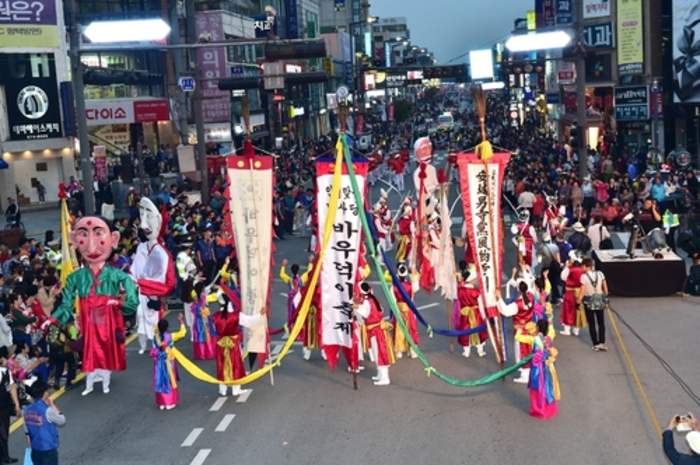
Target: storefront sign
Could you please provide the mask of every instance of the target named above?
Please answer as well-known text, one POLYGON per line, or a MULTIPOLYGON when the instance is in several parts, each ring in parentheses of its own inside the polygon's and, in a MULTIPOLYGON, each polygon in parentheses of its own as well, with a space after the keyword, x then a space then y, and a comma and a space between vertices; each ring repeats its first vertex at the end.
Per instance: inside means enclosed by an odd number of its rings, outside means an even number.
POLYGON ((664 111, 663 110, 664 103, 663 88, 662 84, 657 84, 650 86, 650 91, 649 104, 650 114, 651 118, 663 118, 664 111))
POLYGON ((611 12, 610 8, 610 4, 612 0, 583 0, 583 19, 603 17, 609 16, 611 12))
POLYGON ((561 25, 567 25, 573 23, 573 0, 556 0, 556 24, 561 25))
POLYGON ((25 48, 59 48, 60 44, 56 10, 56 0, 0 0, 0 48, 18 47, 25 48))
POLYGON ((642 0, 617 0, 617 6, 618 72, 621 76, 628 75, 642 74, 644 61, 643 24, 642 0))
MULTIPOLYGON (((226 63, 226 48, 222 47, 197 49, 197 65, 198 79, 201 79, 202 106, 203 118, 205 123, 230 121, 230 101, 229 92, 218 90, 218 79, 226 77, 227 68, 226 63)), ((210 41, 215 42, 226 40, 223 27, 223 13, 219 11, 203 11, 196 14, 195 25, 195 32, 198 37, 206 36, 210 41)))
POLYGON ((586 76, 586 82, 607 82, 612 81, 612 57, 610 53, 588 55, 585 60, 586 76))
POLYGON ((168 101, 164 99, 113 99, 103 100, 85 100, 85 117, 89 126, 97 126, 111 124, 121 124, 144 123, 170 120, 168 101))
POLYGON ((10 132, 9 139, 17 141, 53 138, 62 136, 60 101, 54 61, 46 55, 40 66, 31 66, 32 61, 27 54, 12 55, 10 70, 1 71, 0 82, 4 81, 8 123, 10 132))
POLYGON ((270 33, 276 36, 277 34, 277 26, 276 17, 273 15, 262 15, 253 17, 255 30, 256 38, 267 38, 270 33))
POLYGON ((566 61, 562 61, 558 63, 558 68, 557 75, 559 84, 565 85, 569 85, 575 83, 576 76, 575 63, 566 61))
POLYGON ((607 23, 585 26, 583 32, 583 40, 585 45, 590 48, 614 48, 614 36, 612 23, 607 23))
POLYGON ((645 121, 649 119, 649 94, 647 86, 631 86, 627 87, 615 87, 615 116, 617 121, 645 121))

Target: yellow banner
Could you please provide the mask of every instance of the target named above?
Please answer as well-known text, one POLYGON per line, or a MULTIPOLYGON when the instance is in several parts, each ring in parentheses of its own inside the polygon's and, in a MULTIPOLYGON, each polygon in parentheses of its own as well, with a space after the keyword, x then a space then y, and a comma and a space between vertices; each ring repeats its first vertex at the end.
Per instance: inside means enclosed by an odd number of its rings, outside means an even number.
POLYGON ((20 48, 58 48, 60 44, 59 39, 58 26, 47 25, 15 24, 17 25, 0 25, 0 48, 8 48, 13 47, 20 48))
MULTIPOLYGON (((255 381, 264 376, 275 367, 279 367, 282 361, 296 340, 304 325, 308 314, 321 271, 321 266, 315 266, 311 278, 295 323, 287 340, 275 360, 264 367, 253 372, 242 378, 224 383, 230 385, 244 385, 255 381)), ((343 160, 343 152, 342 137, 338 137, 333 181, 329 204, 318 261, 318 263, 322 263, 330 241, 336 214, 340 191, 343 160)), ((212 384, 223 384, 221 381, 206 372, 190 360, 176 348, 172 348, 174 357, 187 372, 198 380, 212 384)))
POLYGON ((642 0, 617 0, 617 29, 618 51, 618 65, 621 69, 621 74, 630 74, 641 73, 643 70, 644 54, 643 33, 643 19, 642 0))

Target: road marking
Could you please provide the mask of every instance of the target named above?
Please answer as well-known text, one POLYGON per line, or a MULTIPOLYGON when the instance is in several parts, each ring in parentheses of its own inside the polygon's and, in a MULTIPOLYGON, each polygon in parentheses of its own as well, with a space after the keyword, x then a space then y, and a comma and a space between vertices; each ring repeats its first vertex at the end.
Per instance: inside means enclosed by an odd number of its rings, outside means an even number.
POLYGON ((288 294, 281 292, 280 291, 280 296, 287 298, 288 296, 288 294))
POLYGON ((227 399, 227 397, 219 397, 213 404, 209 410, 211 412, 219 411, 223 406, 227 399))
POLYGON ((197 439, 199 435, 203 432, 203 428, 194 428, 181 444, 181 447, 191 447, 197 439))
POLYGON ((238 403, 246 403, 251 394, 253 390, 251 389, 246 389, 239 395, 236 401, 238 403))
POLYGON ((202 465, 205 461, 211 452, 211 449, 200 449, 197 454, 190 463, 190 465, 202 465))
POLYGON ((609 321, 612 323, 612 327, 617 339, 618 345, 621 350, 624 359, 635 384, 639 390, 642 400, 652 424, 658 436, 662 437, 662 429, 654 409, 646 391, 642 384, 635 366, 627 349, 626 345, 617 325, 616 319, 612 310, 608 314, 609 321))
POLYGON ((215 429, 215 432, 225 432, 228 427, 235 417, 235 414, 226 414, 220 422, 215 429))
POLYGON ((274 357, 276 357, 279 353, 283 347, 283 344, 278 344, 280 345, 275 345, 273 349, 272 350, 271 355, 274 357))
POLYGON ((432 303, 428 304, 417 307, 420 310, 426 309, 439 306, 441 304, 437 303, 432 303))

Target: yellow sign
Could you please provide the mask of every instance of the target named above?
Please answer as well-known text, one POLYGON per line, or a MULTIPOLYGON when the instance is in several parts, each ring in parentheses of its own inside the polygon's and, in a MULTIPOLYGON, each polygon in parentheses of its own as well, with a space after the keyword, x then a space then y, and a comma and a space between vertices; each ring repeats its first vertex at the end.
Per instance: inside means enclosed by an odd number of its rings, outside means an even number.
POLYGON ((534 10, 530 10, 528 11, 527 12, 527 29, 531 31, 536 29, 536 14, 534 10))
POLYGON ((643 74, 644 53, 643 34, 643 19, 642 0, 617 0, 617 29, 618 51, 618 66, 620 75, 643 74))
POLYGON ((57 26, 53 25, 14 24, 12 25, 0 25, 0 48, 9 48, 13 47, 22 48, 59 48, 59 36, 57 26))

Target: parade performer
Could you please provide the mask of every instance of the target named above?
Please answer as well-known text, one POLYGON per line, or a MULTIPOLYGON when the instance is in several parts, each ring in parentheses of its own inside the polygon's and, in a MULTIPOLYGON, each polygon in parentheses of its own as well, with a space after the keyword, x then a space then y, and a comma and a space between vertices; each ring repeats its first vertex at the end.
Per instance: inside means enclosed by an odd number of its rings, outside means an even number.
POLYGON ((415 233, 415 225, 413 215, 413 210, 410 204, 410 199, 406 198, 402 207, 402 215, 398 222, 398 227, 399 237, 397 246, 396 259, 398 261, 405 261, 409 258, 415 233))
MULTIPOLYGON (((180 294, 182 297, 182 292, 187 287, 186 283, 193 281, 197 273, 197 268, 193 258, 191 256, 192 243, 188 242, 184 242, 179 245, 179 251, 176 257, 176 268, 180 282, 180 294)), ((185 320, 188 330, 189 328, 191 339, 193 321, 191 309, 191 302, 187 302, 188 299, 183 299, 185 320)), ((187 293, 191 292, 191 289, 186 291, 187 293)))
MULTIPOLYGON (((224 292, 219 297, 219 304, 222 309, 213 316, 213 322, 218 338, 216 346, 216 373, 217 379, 223 382, 219 387, 219 395, 225 396, 227 392, 227 384, 246 375, 242 357, 241 345, 242 331, 241 326, 246 327, 257 325, 264 319, 264 315, 247 315, 241 312, 239 308, 235 308, 232 302, 224 292)), ((240 385, 231 385, 231 394, 235 396, 244 393, 240 385)))
POLYGON ((528 386, 530 393, 530 416, 545 420, 553 418, 558 412, 557 402, 561 396, 557 372, 554 364, 558 355, 558 350, 551 346, 553 329, 547 320, 543 319, 535 323, 528 323, 525 334, 520 334, 516 336, 518 342, 532 347, 533 358, 531 363, 532 367, 529 377, 528 386))
POLYGON ((161 319, 157 325, 157 329, 150 354, 154 361, 153 387, 155 394, 155 404, 162 410, 171 410, 179 403, 178 376, 177 369, 172 351, 175 342, 185 337, 187 331, 182 314, 178 314, 178 321, 180 324, 180 329, 174 333, 168 332, 169 324, 167 320, 161 319))
POLYGON ((363 281, 360 285, 360 293, 353 303, 353 308, 358 315, 363 318, 365 323, 372 357, 376 364, 377 370, 377 374, 373 379, 373 384, 379 386, 390 385, 389 370, 389 366, 395 362, 394 356, 387 331, 390 327, 390 323, 384 320, 380 305, 376 298, 372 293, 370 285, 363 281))
POLYGON ((530 223, 530 216, 529 211, 525 210, 520 213, 519 222, 511 226, 511 232, 514 236, 513 240, 519 256, 522 256, 528 266, 533 267, 534 265, 533 259, 534 255, 534 246, 537 241, 536 229, 530 223))
POLYGON ((392 222, 391 213, 387 204, 387 192, 381 189, 381 195, 379 199, 374 205, 372 214, 374 226, 377 233, 378 247, 385 252, 391 249, 392 242, 392 234, 391 230, 392 222))
POLYGON ((404 192, 404 180, 405 162, 401 158, 400 153, 395 153, 397 154, 392 155, 389 163, 393 173, 393 182, 396 188, 400 192, 404 192))
MULTIPOLYGON (((281 265, 279 277, 280 276, 281 281, 288 285, 288 298, 287 331, 291 330, 295 323, 297 316, 299 305, 301 301, 302 291, 308 280, 309 275, 313 267, 313 257, 310 256, 306 271, 302 274, 299 274, 300 268, 298 264, 294 264, 290 267, 291 275, 287 274, 286 269, 289 260, 284 259, 281 265)), ((300 342, 304 339, 301 333, 297 338, 300 342)), ((307 353, 304 351, 304 357, 307 358, 307 353)), ((310 358, 310 351, 308 355, 310 358)))
MULTIPOLYGON (((408 329, 410 334, 417 346, 420 342, 416 317, 409 308, 398 289, 393 288, 393 292, 404 323, 408 329)), ((399 284, 404 290, 411 300, 420 288, 417 277, 413 272, 409 277, 409 269, 405 262, 397 264, 397 275, 399 279, 399 284)), ((394 338, 393 345, 396 358, 401 359, 404 353, 409 353, 411 358, 416 358, 417 354, 409 345, 403 333, 400 329, 397 321, 394 321, 393 329, 394 333, 394 338)), ((388 271, 385 274, 385 280, 391 283, 391 276, 388 271)))
POLYGON ((103 218, 92 216, 80 218, 75 224, 70 239, 73 246, 78 250, 85 266, 70 274, 63 288, 61 304, 52 314, 62 325, 77 317, 80 328, 83 348, 82 361, 82 370, 86 375, 86 388, 81 395, 87 395, 93 391, 94 381, 101 380, 104 393, 109 393, 111 371, 121 371, 126 368, 125 347, 125 328, 122 314, 133 314, 138 304, 138 291, 132 279, 126 273, 105 264, 113 250, 118 245, 120 236, 117 231, 111 231, 110 226, 103 218))
POLYGON ((138 336, 140 349, 139 354, 145 353, 148 341, 154 338, 154 330, 161 315, 162 299, 170 294, 175 287, 176 281, 174 264, 169 252, 159 241, 162 227, 162 216, 151 200, 145 197, 139 201, 140 228, 142 241, 138 246, 131 266, 130 273, 139 286, 139 304, 136 315, 138 336))
MULTIPOLYGON (((520 296, 514 301, 507 305, 500 297, 500 291, 497 292, 498 304, 499 310, 503 316, 509 317, 513 317, 513 324, 515 341, 514 346, 515 360, 519 361, 531 353, 531 347, 526 344, 517 342, 517 338, 519 334, 525 334, 525 327, 528 323, 533 321, 535 312, 535 305, 534 295, 530 292, 527 284, 523 280, 519 284, 520 296)), ((517 383, 527 383, 530 372, 530 366, 528 364, 520 368, 520 376, 513 381, 517 383)))
POLYGON ((210 288, 204 286, 203 281, 205 278, 200 275, 195 283, 191 296, 192 303, 191 308, 193 315, 192 339, 193 349, 193 358, 196 360, 211 360, 215 358, 216 350, 217 334, 210 317, 209 304, 216 302, 218 298, 217 293, 210 292, 210 288))
POLYGON ((557 198, 554 196, 548 196, 547 199, 548 206, 544 214, 544 219, 543 226, 551 237, 555 237, 559 232, 563 232, 568 220, 566 217, 566 207, 563 205, 557 207, 557 198))
POLYGON ((569 252, 569 260, 566 266, 561 273, 561 279, 565 284, 565 290, 561 308, 560 319, 563 329, 560 333, 567 336, 570 335, 579 336, 579 329, 586 326, 585 315, 583 308, 583 290, 581 281, 581 277, 585 272, 580 255, 574 251, 569 252))
MULTIPOLYGON (((460 272, 458 275, 458 299, 455 307, 456 313, 453 317, 455 329, 460 330, 466 330, 475 328, 483 324, 484 320, 482 316, 484 314, 483 305, 480 295, 480 290, 475 286, 478 280, 474 267, 470 270, 466 262, 462 261, 460 264, 460 272)), ((469 358, 471 354, 471 348, 476 347, 478 356, 483 358, 486 354, 485 349, 485 344, 487 340, 487 330, 465 336, 458 336, 458 342, 463 348, 462 356, 469 358)))

